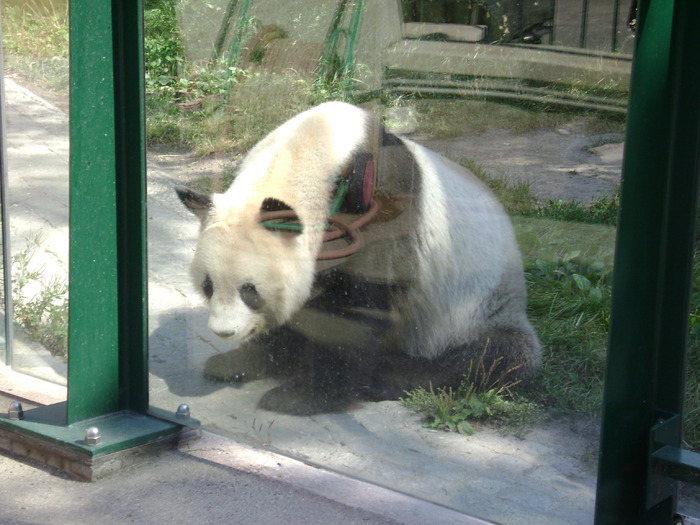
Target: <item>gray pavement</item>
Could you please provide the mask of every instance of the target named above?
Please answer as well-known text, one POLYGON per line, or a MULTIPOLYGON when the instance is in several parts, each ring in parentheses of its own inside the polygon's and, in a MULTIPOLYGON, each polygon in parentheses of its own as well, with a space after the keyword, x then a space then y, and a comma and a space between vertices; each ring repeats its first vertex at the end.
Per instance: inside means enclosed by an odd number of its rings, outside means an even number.
MULTIPOLYGON (((423 429, 420 418, 397 402, 367 403, 345 413, 300 417, 276 414, 257 409, 257 399, 276 383, 272 380, 255 381, 244 387, 205 380, 202 372, 209 358, 231 349, 206 330, 206 313, 189 280, 188 269, 197 233, 197 221, 181 206, 173 191, 176 177, 163 171, 155 160, 149 164, 149 203, 150 396, 153 406, 172 410, 185 401, 205 427, 202 438, 92 484, 79 483, 42 468, 0 454, 0 523, 81 523, 107 519, 115 523, 205 522, 218 523, 473 523, 467 514, 506 524, 584 524, 592 522, 598 433, 597 421, 566 419, 542 421, 523 437, 505 435, 484 427, 471 437, 423 429)), ((67 265, 67 116, 9 79, 6 83, 10 205, 13 252, 20 249, 39 232, 43 238, 34 262, 52 277, 65 276, 67 265)), ((32 380, 0 367, 0 387, 12 386, 14 395, 47 403, 65 397, 65 366, 40 348, 17 345, 15 368, 41 378, 32 380)))

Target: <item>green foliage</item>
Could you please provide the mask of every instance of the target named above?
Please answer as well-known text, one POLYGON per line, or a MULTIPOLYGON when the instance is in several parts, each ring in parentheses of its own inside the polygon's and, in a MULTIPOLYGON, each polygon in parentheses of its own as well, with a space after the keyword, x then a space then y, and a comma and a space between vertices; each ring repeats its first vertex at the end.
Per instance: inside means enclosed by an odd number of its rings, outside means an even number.
POLYGON ((542 106, 529 106, 515 103, 495 102, 470 98, 424 98, 412 97, 411 104, 416 108, 418 116, 418 132, 436 139, 446 139, 484 134, 494 130, 505 130, 515 135, 520 135, 536 131, 557 129, 571 122, 575 118, 580 121, 588 132, 602 133, 607 132, 624 132, 624 121, 617 116, 598 113, 573 113, 567 110, 548 110, 542 106))
POLYGON ((3 43, 4 53, 11 55, 21 55, 35 57, 68 57, 68 3, 49 0, 39 2, 35 0, 25 0, 21 5, 14 5, 6 2, 2 5, 3 43))
POLYGON ((237 76, 235 85, 228 95, 228 102, 224 105, 221 99, 208 99, 204 96, 202 101, 211 100, 211 104, 204 103, 193 109, 185 110, 166 98, 155 98, 148 101, 147 126, 149 141, 187 147, 201 155, 216 153, 243 154, 271 130, 298 113, 312 106, 312 88, 307 81, 291 71, 283 73, 241 73, 237 76))
MULTIPOLYGON (((246 151, 272 129, 299 112, 307 109, 323 98, 330 95, 291 70, 283 73, 266 73, 232 67, 224 60, 212 60, 197 64, 185 64, 181 35, 172 0, 153 0, 146 3, 145 18, 145 34, 147 113, 147 138, 149 142, 185 147, 201 155, 216 153, 240 154, 246 151)), ((331 91, 334 86, 324 86, 331 91)))
POLYGON ((504 177, 492 177, 482 165, 470 159, 461 159, 460 164, 468 169, 490 188, 498 198, 505 208, 512 214, 524 214, 531 213, 537 206, 537 201, 531 190, 529 183, 521 181, 511 181, 504 177))
POLYGON ((68 55, 69 51, 68 24, 68 3, 64 0, 27 0, 21 2, 17 1, 1 2, 0 19, 2 23, 2 29, 5 71, 20 75, 35 84, 62 93, 68 93, 68 55))
POLYGON ((453 431, 468 435, 474 432, 473 422, 488 420, 499 423, 501 427, 507 428, 512 432, 520 433, 535 420, 539 413, 539 409, 535 404, 509 394, 506 389, 489 389, 481 392, 478 387, 465 379, 457 390, 440 388, 436 390, 431 385, 428 389, 420 388, 409 391, 401 401, 404 405, 425 416, 424 427, 436 430, 453 431))
POLYGON ((548 257, 538 258, 533 266, 526 267, 529 297, 529 315, 539 335, 543 350, 543 363, 540 373, 530 394, 536 400, 552 407, 577 410, 587 413, 595 413, 600 411, 610 314, 611 279, 612 264, 598 261, 591 263, 581 260, 579 252, 571 252, 562 257, 548 257))
POLYGON ((554 220, 589 223, 613 225, 617 224, 617 218, 619 211, 619 203, 620 193, 618 188, 616 192, 599 200, 595 201, 589 205, 583 205, 573 201, 551 200, 546 203, 531 210, 523 210, 522 213, 526 215, 549 218, 554 220))
POLYGON ((145 79, 147 91, 152 94, 163 94, 167 96, 172 96, 182 88, 182 80, 179 75, 180 71, 184 65, 184 49, 182 44, 181 35, 176 15, 174 2, 170 0, 149 0, 145 2, 144 17, 144 43, 145 65, 145 79))
POLYGON ((41 244, 40 237, 35 237, 26 248, 12 257, 13 295, 14 322, 26 330, 30 337, 40 343, 55 355, 62 357, 67 356, 68 322, 68 288, 65 280, 56 278, 47 281, 44 275, 43 268, 35 268, 31 263, 36 250, 41 244))
POLYGON ((472 383, 463 383, 457 391, 441 388, 435 391, 431 385, 429 390, 419 388, 406 393, 406 397, 401 400, 406 406, 426 416, 425 427, 433 429, 456 431, 463 434, 472 434, 474 429, 470 421, 482 419, 493 414, 499 404, 504 402, 494 390, 476 393, 472 383))

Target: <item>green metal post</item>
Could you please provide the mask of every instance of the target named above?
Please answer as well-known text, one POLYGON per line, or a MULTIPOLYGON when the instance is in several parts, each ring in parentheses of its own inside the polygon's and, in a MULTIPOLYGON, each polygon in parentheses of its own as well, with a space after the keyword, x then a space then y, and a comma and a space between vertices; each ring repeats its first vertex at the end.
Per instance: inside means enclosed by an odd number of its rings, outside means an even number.
MULTIPOLYGON (((694 241, 693 237, 697 192, 700 112, 698 71, 700 48, 689 33, 700 14, 695 0, 639 0, 637 39, 629 106, 620 216, 619 220, 608 361, 605 389, 603 422, 595 519, 597 524, 671 524, 676 504, 675 481, 654 476, 650 455, 652 427, 666 414, 682 414, 688 311, 694 241)), ((681 435, 669 436, 676 448, 680 446, 681 435)))
POLYGON ((72 0, 70 6, 71 56, 71 113, 70 290, 69 367, 67 424, 123 409, 146 412, 147 404, 145 353, 145 287, 144 218, 143 213, 145 169, 142 77, 142 42, 141 2, 137 0, 72 0))
POLYGON ((70 3, 70 115, 70 185, 70 261, 69 284, 70 298, 67 424, 119 410, 118 297, 117 274, 117 239, 116 180, 115 97, 112 10, 112 2, 108 0, 75 0, 70 3))

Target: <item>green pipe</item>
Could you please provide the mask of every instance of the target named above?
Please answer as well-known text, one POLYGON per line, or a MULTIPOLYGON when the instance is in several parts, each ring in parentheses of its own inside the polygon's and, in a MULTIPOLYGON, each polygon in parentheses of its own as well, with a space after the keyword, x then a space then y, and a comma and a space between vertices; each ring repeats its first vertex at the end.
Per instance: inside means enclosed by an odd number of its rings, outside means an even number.
POLYGON ((232 17, 238 2, 238 0, 229 0, 224 17, 215 41, 214 52, 214 59, 218 59, 221 55, 232 17))
POLYGON ((350 76, 354 68, 355 56, 355 49, 360 30, 362 17, 364 9, 364 0, 355 0, 354 7, 346 36, 346 44, 343 62, 343 71, 344 75, 350 76))

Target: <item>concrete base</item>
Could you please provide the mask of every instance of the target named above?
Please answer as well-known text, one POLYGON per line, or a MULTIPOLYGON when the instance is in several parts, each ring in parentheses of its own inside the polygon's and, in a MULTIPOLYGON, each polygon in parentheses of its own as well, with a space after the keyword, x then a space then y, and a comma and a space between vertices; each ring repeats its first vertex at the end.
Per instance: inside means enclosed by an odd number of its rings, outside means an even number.
POLYGON ((57 425, 56 414, 60 412, 61 406, 55 405, 28 410, 24 420, 11 420, 0 417, 0 450, 18 456, 30 459, 84 481, 94 481, 121 469, 143 462, 145 456, 150 456, 176 448, 187 442, 199 437, 201 433, 197 424, 190 426, 179 425, 156 417, 125 412, 121 412, 68 426, 57 425), (86 429, 92 427, 98 428, 101 436, 100 442, 93 446, 85 444, 86 429))

